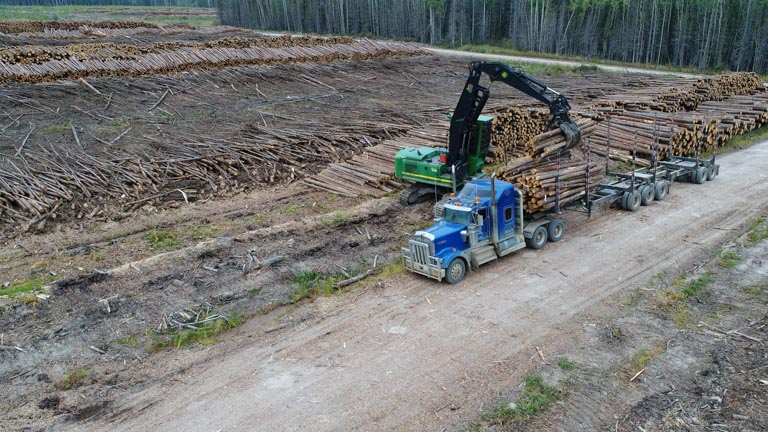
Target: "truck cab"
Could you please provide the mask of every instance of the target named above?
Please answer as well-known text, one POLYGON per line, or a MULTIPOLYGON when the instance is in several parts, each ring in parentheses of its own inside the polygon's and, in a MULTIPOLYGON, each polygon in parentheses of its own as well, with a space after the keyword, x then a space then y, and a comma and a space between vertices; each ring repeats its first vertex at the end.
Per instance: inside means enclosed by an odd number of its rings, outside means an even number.
POLYGON ((443 204, 443 216, 437 219, 431 227, 415 232, 407 248, 402 248, 403 266, 408 270, 440 281, 444 279, 450 283, 459 283, 464 277, 469 268, 475 270, 481 265, 528 246, 539 250, 548 240, 557 242, 564 234, 564 223, 558 219, 543 218, 526 224, 524 219, 522 194, 511 184, 491 178, 474 180, 467 183, 461 191, 443 204))

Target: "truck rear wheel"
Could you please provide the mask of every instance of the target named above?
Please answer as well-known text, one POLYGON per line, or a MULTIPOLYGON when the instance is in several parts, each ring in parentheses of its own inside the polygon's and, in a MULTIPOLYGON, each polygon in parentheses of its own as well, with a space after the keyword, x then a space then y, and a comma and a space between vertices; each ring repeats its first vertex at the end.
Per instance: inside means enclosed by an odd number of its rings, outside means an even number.
POLYGON ((531 238, 526 241, 528 246, 532 249, 537 250, 542 248, 546 244, 548 237, 548 232, 546 226, 538 226, 534 231, 531 238))
POLYGON ((629 191, 624 193, 623 202, 625 210, 631 211, 633 212, 639 210, 641 203, 641 197, 639 191, 629 191))
POLYGON ((669 192, 669 184, 665 181, 659 181, 654 185, 655 193, 655 198, 657 201, 661 201, 665 200, 669 192))
POLYGON ((649 185, 644 185, 639 188, 638 192, 640 193, 641 199, 641 204, 644 206, 648 206, 653 202, 655 193, 653 187, 649 185))
POLYGON ((703 167, 700 167, 690 175, 692 175, 692 181, 697 184, 702 184, 706 181, 707 173, 707 168, 703 167))
POLYGON ((448 283, 453 284, 459 283, 463 280, 466 274, 466 264, 462 258, 456 257, 449 264, 446 270, 446 274, 445 279, 448 283))
POLYGON ((547 228, 548 240, 551 242, 558 242, 563 236, 565 232, 565 225, 563 221, 559 219, 552 219, 547 228))
POLYGON ((716 168, 715 166, 711 166, 707 168, 707 172, 706 179, 707 181, 711 181, 714 180, 717 174, 716 173, 716 168))

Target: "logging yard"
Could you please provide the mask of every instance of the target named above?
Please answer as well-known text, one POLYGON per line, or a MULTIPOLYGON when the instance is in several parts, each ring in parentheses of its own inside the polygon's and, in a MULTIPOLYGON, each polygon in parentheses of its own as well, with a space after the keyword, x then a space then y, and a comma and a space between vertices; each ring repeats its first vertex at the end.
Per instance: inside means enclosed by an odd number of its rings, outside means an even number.
POLYGON ((747 73, 687 77, 606 72, 592 66, 556 68, 527 64, 521 67, 568 97, 584 144, 567 151, 561 131, 545 131, 550 114, 544 106, 511 88, 495 85, 484 113, 494 116, 485 171, 516 185, 530 214, 571 205, 561 216, 569 226, 563 242, 501 259, 451 286, 403 272, 400 251, 414 232, 433 224, 433 201, 404 207, 397 196, 407 183, 395 177, 394 155, 404 147, 446 147, 449 119, 466 79, 468 59, 432 54, 421 44, 336 36, 268 35, 240 28, 94 20, 74 22, 3 21, 0 30, 0 430, 223 430, 260 425, 270 430, 410 430, 768 430, 768 311, 768 142, 768 91, 759 75, 747 73), (591 219, 578 206, 612 172, 625 172, 676 156, 709 158, 716 154, 722 170, 713 181, 675 182, 667 199, 632 213, 618 208, 591 219))

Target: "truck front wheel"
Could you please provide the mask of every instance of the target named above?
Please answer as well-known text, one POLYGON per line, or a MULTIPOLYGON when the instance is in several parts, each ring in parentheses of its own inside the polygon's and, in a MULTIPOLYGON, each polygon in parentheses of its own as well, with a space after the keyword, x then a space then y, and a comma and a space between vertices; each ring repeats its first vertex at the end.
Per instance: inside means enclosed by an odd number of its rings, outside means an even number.
POLYGON ((456 257, 449 264, 446 270, 446 274, 445 279, 449 284, 455 284, 461 282, 464 278, 466 274, 466 264, 462 258, 456 257))

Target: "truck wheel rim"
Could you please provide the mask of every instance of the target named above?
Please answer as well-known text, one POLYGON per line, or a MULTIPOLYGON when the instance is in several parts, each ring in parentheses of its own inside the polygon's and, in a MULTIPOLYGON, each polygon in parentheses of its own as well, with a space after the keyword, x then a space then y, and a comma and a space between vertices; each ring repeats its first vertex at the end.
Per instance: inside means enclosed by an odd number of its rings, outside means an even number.
POLYGON ((451 266, 450 271, 451 276, 453 279, 457 279, 461 276, 462 272, 461 265, 460 263, 456 263, 451 266))

